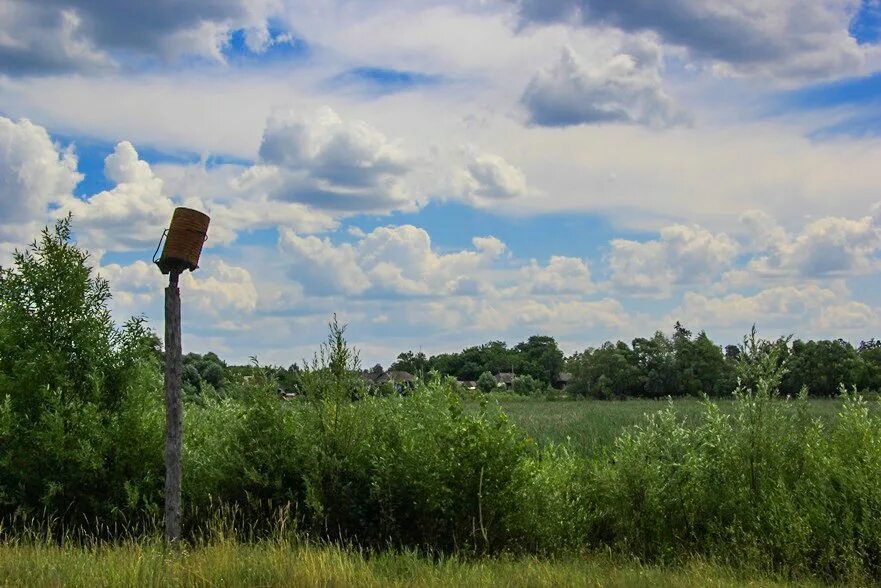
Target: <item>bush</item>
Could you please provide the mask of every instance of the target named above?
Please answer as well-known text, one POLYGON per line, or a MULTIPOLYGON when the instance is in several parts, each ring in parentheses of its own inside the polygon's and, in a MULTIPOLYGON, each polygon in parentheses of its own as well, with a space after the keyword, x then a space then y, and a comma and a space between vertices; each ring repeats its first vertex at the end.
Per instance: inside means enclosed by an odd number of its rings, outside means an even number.
POLYGON ((497 381, 495 377, 489 372, 483 372, 479 377, 476 383, 478 390, 484 393, 488 393, 493 391, 497 386, 497 381))
POLYGON ((594 498, 590 535, 608 545, 648 559, 674 560, 684 554, 702 554, 738 565, 785 571, 795 575, 818 574, 831 579, 877 577, 881 560, 881 491, 877 483, 881 476, 881 419, 870 414, 864 401, 843 391, 844 405, 832 430, 827 432, 819 420, 808 416, 806 391, 796 400, 780 400, 776 391, 786 367, 778 362, 774 344, 755 349, 750 372, 757 381, 756 389, 739 388, 733 414, 723 414, 717 406, 707 400, 702 418, 693 424, 677 418, 672 407, 649 418, 646 423, 627 432, 617 440, 608 460, 596 465, 588 487, 594 498))
POLYGON ((13 267, 0 269, 0 435, 5 438, 0 446, 0 518, 48 511, 62 522, 102 519, 105 524, 152 508, 157 479, 152 468, 161 452, 154 445, 155 437, 145 424, 155 416, 147 406, 158 393, 158 369, 150 344, 150 334, 140 320, 131 320, 120 329, 112 323, 107 306, 110 294, 107 282, 94 275, 88 264, 88 254, 72 243, 69 217, 42 232, 41 238, 26 250, 13 253, 13 267))
POLYGON ((357 353, 345 345, 344 327, 333 321, 329 339, 301 375, 307 402, 279 403, 270 387, 255 382, 245 401, 219 400, 188 408, 186 428, 184 487, 193 527, 205 522, 203 518, 220 504, 234 505, 251 532, 271 520, 278 509, 295 508, 298 526, 313 535, 376 547, 405 546, 437 551, 470 550, 479 552, 524 549, 549 549, 561 543, 560 536, 548 530, 578 518, 563 506, 570 497, 580 494, 571 488, 550 487, 577 469, 573 460, 566 460, 564 473, 556 470, 557 463, 552 455, 538 455, 530 440, 516 430, 499 410, 466 414, 452 380, 438 377, 417 384, 408 395, 372 396, 351 393, 357 382, 357 353))
POLYGON ((511 389, 514 393, 525 396, 535 395, 543 393, 548 389, 547 385, 539 381, 528 375, 518 376, 513 379, 511 389))

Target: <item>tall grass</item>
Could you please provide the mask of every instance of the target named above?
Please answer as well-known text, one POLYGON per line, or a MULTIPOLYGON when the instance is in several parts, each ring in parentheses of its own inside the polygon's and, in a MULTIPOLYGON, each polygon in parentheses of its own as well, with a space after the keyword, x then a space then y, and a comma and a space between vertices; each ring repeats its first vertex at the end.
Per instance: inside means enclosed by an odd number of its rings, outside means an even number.
POLYGON ((248 543, 226 540, 200 544, 178 551, 166 551, 159 540, 95 545, 88 547, 42 543, 20 543, 0 545, 0 585, 37 587, 48 586, 92 587, 97 586, 362 586, 366 587, 405 586, 579 586, 739 586, 748 582, 754 585, 773 586, 780 582, 695 559, 675 567, 664 567, 614 560, 605 556, 573 557, 553 560, 530 557, 511 557, 464 559, 457 556, 428 557, 412 551, 375 552, 276 540, 248 543))

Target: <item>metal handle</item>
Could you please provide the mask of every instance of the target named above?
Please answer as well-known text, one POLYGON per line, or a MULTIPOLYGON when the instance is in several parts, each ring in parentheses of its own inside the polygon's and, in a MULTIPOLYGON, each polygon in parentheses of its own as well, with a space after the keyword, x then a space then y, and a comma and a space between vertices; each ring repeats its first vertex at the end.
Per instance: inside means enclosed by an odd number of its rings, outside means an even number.
POLYGON ((168 233, 168 229, 165 229, 162 234, 156 249, 153 255, 153 262, 156 263, 158 262, 157 254, 158 254, 161 247, 164 239, 166 239, 168 233))

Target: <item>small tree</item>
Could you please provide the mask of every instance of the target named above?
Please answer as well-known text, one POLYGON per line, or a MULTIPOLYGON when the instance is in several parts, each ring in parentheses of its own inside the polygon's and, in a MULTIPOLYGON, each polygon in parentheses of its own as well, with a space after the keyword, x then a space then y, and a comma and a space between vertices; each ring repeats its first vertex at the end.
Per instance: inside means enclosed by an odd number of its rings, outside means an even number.
POLYGON ((479 377, 477 381, 477 389, 484 393, 488 393, 495 389, 497 385, 496 378, 489 372, 485 370, 479 377))
POLYGON ((6 507, 21 512, 40 510, 69 519, 88 520, 111 516, 124 501, 150 500, 159 478, 151 468, 162 456, 147 434, 132 434, 131 426, 139 426, 137 417, 127 421, 127 401, 149 402, 150 383, 159 383, 154 341, 140 319, 132 319, 121 329, 113 325, 107 305, 110 298, 109 283, 94 273, 88 262, 89 254, 72 242, 69 216, 44 229, 39 240, 33 242, 27 250, 14 252, 12 266, 0 268, 0 404, 10 423, 8 440, 0 439, 0 519, 6 507), (140 487, 137 477, 151 478, 140 487))
POLYGON ((512 382, 512 391, 518 394, 526 396, 536 394, 545 390, 548 386, 528 375, 524 375, 515 377, 512 382))

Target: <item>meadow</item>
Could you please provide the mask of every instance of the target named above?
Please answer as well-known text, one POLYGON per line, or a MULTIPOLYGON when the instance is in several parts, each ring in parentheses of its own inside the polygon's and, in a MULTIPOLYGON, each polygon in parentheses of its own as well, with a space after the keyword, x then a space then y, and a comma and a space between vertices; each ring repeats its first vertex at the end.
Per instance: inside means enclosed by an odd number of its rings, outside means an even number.
MULTIPOLYGON (((682 398, 666 400, 632 399, 617 401, 574 399, 563 399, 549 402, 542 398, 499 395, 499 399, 490 397, 489 402, 498 405, 515 425, 535 440, 538 445, 564 444, 585 457, 597 457, 615 441, 627 428, 644 423, 647 417, 669 407, 679 416, 689 422, 698 422, 703 412, 703 400, 693 398, 682 398)), ((841 400, 836 398, 811 398, 808 402, 808 413, 826 423, 832 422, 843 406, 841 400)), ((714 399, 713 401, 724 414, 731 414, 735 408, 735 402, 731 399, 714 399)), ((468 398, 466 402, 470 412, 479 410, 480 402, 479 398, 468 398)), ((878 403, 869 403, 870 411, 878 411, 878 403)))

